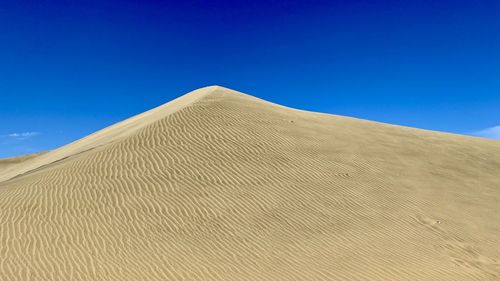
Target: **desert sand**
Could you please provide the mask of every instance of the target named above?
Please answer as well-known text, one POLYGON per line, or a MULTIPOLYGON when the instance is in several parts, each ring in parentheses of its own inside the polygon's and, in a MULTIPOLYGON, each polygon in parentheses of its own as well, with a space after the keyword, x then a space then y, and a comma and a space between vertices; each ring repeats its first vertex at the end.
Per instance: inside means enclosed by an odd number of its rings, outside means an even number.
POLYGON ((500 141, 428 131, 333 115, 302 111, 281 106, 222 87, 212 86, 193 91, 171 102, 102 130, 80 140, 44 154, 0 161, 0 281, 140 280, 410 280, 500 280, 500 141))

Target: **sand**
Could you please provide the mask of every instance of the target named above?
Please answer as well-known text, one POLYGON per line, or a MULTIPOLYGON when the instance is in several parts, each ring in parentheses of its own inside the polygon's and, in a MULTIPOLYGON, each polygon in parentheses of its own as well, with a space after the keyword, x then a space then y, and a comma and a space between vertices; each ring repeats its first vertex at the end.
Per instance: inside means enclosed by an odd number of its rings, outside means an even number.
POLYGON ((333 115, 302 111, 277 105, 225 88, 213 86, 199 89, 162 106, 112 126, 64 147, 36 156, 0 162, 0 281, 29 280, 322 280, 500 280, 500 141, 434 132, 333 115))
POLYGON ((0 159, 0 169, 2 169, 1 171, 6 171, 4 169, 15 164, 17 164, 25 161, 35 157, 39 156, 43 154, 43 152, 39 153, 37 153, 24 155, 16 157, 0 159))

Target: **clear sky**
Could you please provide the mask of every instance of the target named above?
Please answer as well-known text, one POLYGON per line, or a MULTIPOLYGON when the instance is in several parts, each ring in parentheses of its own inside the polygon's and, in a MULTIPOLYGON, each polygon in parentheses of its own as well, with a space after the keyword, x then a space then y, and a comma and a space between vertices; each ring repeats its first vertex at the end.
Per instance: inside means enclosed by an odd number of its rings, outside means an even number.
POLYGON ((338 114, 427 129, 500 138, 500 99, 500 0, 456 0, 378 1, 374 0, 314 1, 222 1, 40 0, 1 0, 0 5, 0 158, 56 148, 123 119, 164 103, 190 90, 209 85, 219 85, 242 91, 267 100, 296 108, 338 114))

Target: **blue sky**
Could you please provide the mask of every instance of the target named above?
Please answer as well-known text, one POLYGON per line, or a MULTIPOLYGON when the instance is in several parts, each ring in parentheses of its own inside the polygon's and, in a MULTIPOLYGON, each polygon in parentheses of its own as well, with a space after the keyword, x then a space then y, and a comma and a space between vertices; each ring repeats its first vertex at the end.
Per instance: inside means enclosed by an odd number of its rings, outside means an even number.
POLYGON ((359 1, 355 0, 333 1, 111 1, 5 0, 0 2, 0 158, 56 148, 123 119, 164 103, 186 92, 207 85, 220 85, 238 90, 278 103, 302 109, 338 114, 427 129, 500 138, 500 74, 500 0, 479 0, 359 1))

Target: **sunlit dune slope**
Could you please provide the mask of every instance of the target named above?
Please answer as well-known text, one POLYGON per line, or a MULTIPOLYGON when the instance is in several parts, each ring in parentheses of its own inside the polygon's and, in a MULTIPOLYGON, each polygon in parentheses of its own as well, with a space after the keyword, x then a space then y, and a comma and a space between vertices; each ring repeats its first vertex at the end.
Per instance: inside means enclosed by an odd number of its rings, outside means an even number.
POLYGON ((500 142, 496 141, 427 131, 332 115, 290 109, 221 87, 207 87, 190 93, 162 106, 112 126, 71 144, 41 155, 6 164, 0 161, 0 281, 32 280, 333 280, 500 280, 500 142))
POLYGON ((2 172, 6 171, 6 168, 13 165, 19 164, 32 158, 42 155, 44 153, 34 153, 36 154, 32 154, 24 155, 16 157, 0 159, 0 172, 2 172))

